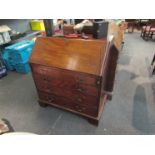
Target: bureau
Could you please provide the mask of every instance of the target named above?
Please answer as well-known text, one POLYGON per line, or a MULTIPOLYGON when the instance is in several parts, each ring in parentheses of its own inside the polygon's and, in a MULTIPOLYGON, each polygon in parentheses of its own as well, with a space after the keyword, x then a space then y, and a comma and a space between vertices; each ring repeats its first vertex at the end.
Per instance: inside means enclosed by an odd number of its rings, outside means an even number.
POLYGON ((79 39, 69 39, 53 37, 38 37, 34 47, 29 61, 32 71, 32 75, 37 89, 39 100, 38 100, 40 105, 45 107, 45 106, 49 105, 69 111, 87 118, 91 123, 98 124, 100 118, 105 104, 107 99, 112 99, 112 93, 118 54, 117 48, 113 45, 113 41, 109 42, 106 40, 97 40, 91 39, 87 40, 79 39))

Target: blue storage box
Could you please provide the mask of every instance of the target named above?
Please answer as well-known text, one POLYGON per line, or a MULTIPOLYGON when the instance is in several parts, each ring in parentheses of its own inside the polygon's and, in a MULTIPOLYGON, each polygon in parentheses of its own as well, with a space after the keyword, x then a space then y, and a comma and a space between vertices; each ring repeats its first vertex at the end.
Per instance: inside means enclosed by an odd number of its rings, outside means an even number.
POLYGON ((9 50, 13 51, 12 50, 20 51, 29 47, 32 47, 34 45, 34 41, 25 40, 20 42, 19 42, 10 46, 8 46, 4 49, 9 50))
POLYGON ((30 55, 32 51, 33 45, 34 47, 34 42, 32 41, 30 41, 26 40, 28 41, 23 41, 7 47, 4 49, 9 53, 9 57, 12 59, 13 63, 13 64, 24 63, 28 62, 30 55))
MULTIPOLYGON (((24 50, 19 53, 15 53, 15 52, 10 53, 10 55, 12 59, 14 64, 23 63, 28 62, 29 58, 31 53, 28 53, 28 52, 24 50)), ((30 51, 32 50, 31 48, 30 51)))
POLYGON ((17 64, 16 63, 15 68, 18 73, 22 73, 26 74, 30 72, 31 68, 30 70, 30 67, 28 63, 20 63, 22 64, 17 64))
POLYGON ((13 61, 9 55, 8 51, 6 49, 6 51, 2 53, 2 57, 5 67, 6 65, 7 70, 14 70, 15 69, 13 63, 13 61))
POLYGON ((34 46, 34 41, 25 40, 7 47, 5 49, 2 53, 2 58, 5 65, 8 71, 9 70, 15 70, 15 68, 17 72, 22 73, 28 73, 30 70, 29 64, 27 63, 31 54, 33 46, 34 46))
POLYGON ((5 60, 4 60, 4 65, 6 66, 7 70, 11 71, 16 69, 14 67, 9 61, 5 60))

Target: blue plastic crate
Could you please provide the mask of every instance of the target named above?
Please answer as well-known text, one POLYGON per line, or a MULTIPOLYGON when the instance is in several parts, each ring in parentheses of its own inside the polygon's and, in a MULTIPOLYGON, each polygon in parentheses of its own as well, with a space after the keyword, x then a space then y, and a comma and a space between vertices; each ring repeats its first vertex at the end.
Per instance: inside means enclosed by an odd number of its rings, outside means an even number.
POLYGON ((6 51, 2 53, 2 59, 4 63, 5 67, 6 65, 7 70, 14 70, 15 69, 13 64, 13 60, 12 60, 10 56, 9 58, 9 53, 6 51))
POLYGON ((24 41, 20 42, 16 44, 6 47, 5 50, 6 51, 9 53, 9 59, 11 59, 13 64, 24 63, 28 62, 30 56, 32 51, 33 45, 34 47, 34 42, 32 41, 24 41))
POLYGON ((16 63, 15 68, 18 73, 22 73, 25 74, 29 73, 31 69, 30 68, 29 64, 27 63, 20 63, 22 64, 17 64, 16 63))
POLYGON ((14 70, 15 70, 14 65, 12 65, 9 61, 5 60, 3 60, 5 67, 6 65, 7 70, 11 71, 14 70))
POLYGON ((10 57, 12 58, 14 64, 23 63, 29 62, 28 61, 31 54, 32 48, 29 47, 29 49, 24 50, 19 53, 18 52, 14 52, 10 53, 10 57))
POLYGON ((22 73, 28 73, 30 71, 30 67, 28 63, 27 63, 29 59, 30 55, 32 51, 33 45, 34 47, 34 43, 33 41, 25 40, 7 47, 5 49, 2 53, 2 57, 3 61, 4 62, 7 69, 8 70, 15 70, 15 68, 17 72, 22 73))
POLYGON ((11 51, 14 50, 21 52, 20 51, 34 45, 34 41, 25 40, 20 42, 19 42, 15 44, 8 46, 4 49, 9 50, 11 51))

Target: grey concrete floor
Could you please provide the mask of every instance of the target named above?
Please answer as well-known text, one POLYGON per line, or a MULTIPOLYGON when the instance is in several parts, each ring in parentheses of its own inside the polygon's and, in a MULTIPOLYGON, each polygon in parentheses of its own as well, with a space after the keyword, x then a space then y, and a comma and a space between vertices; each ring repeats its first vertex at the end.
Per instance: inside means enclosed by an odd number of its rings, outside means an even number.
POLYGON ((117 69, 113 100, 107 103, 104 109, 104 111, 98 127, 93 125, 89 123, 84 119, 78 116, 68 112, 58 109, 52 107, 42 108, 38 105, 37 100, 37 95, 33 80, 31 74, 23 75, 14 72, 10 72, 8 76, 0 80, 0 118, 4 118, 8 119, 16 131, 28 132, 32 132, 38 134, 155 134, 155 77, 152 77, 150 73, 150 65, 152 57, 155 52, 155 42, 149 41, 147 42, 141 39, 139 33, 135 33, 131 34, 125 34, 125 44, 123 50, 120 54, 117 69))

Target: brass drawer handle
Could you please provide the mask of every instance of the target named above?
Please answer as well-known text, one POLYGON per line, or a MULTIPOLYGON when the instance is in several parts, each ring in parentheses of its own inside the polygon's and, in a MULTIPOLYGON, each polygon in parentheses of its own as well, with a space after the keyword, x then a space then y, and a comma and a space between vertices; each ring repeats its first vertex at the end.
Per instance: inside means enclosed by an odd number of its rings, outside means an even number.
POLYGON ((81 98, 76 99, 80 102, 82 102, 84 100, 81 98))
POLYGON ((100 85, 100 81, 98 79, 97 81, 97 85, 100 85))
POLYGON ((82 112, 87 109, 85 107, 81 107, 78 105, 74 106, 76 107, 77 111, 82 112))
POLYGON ((51 87, 47 86, 45 86, 45 90, 47 91, 51 91, 51 87))
POLYGON ((44 76, 43 75, 43 80, 48 80, 48 78, 44 76))
POLYGON ((81 92, 85 92, 85 89, 78 87, 77 86, 77 91, 81 92))
POLYGON ((86 108, 84 107, 82 107, 82 110, 86 110, 86 108))
POLYGON ((49 97, 48 100, 50 102, 54 102, 54 97, 49 97))

